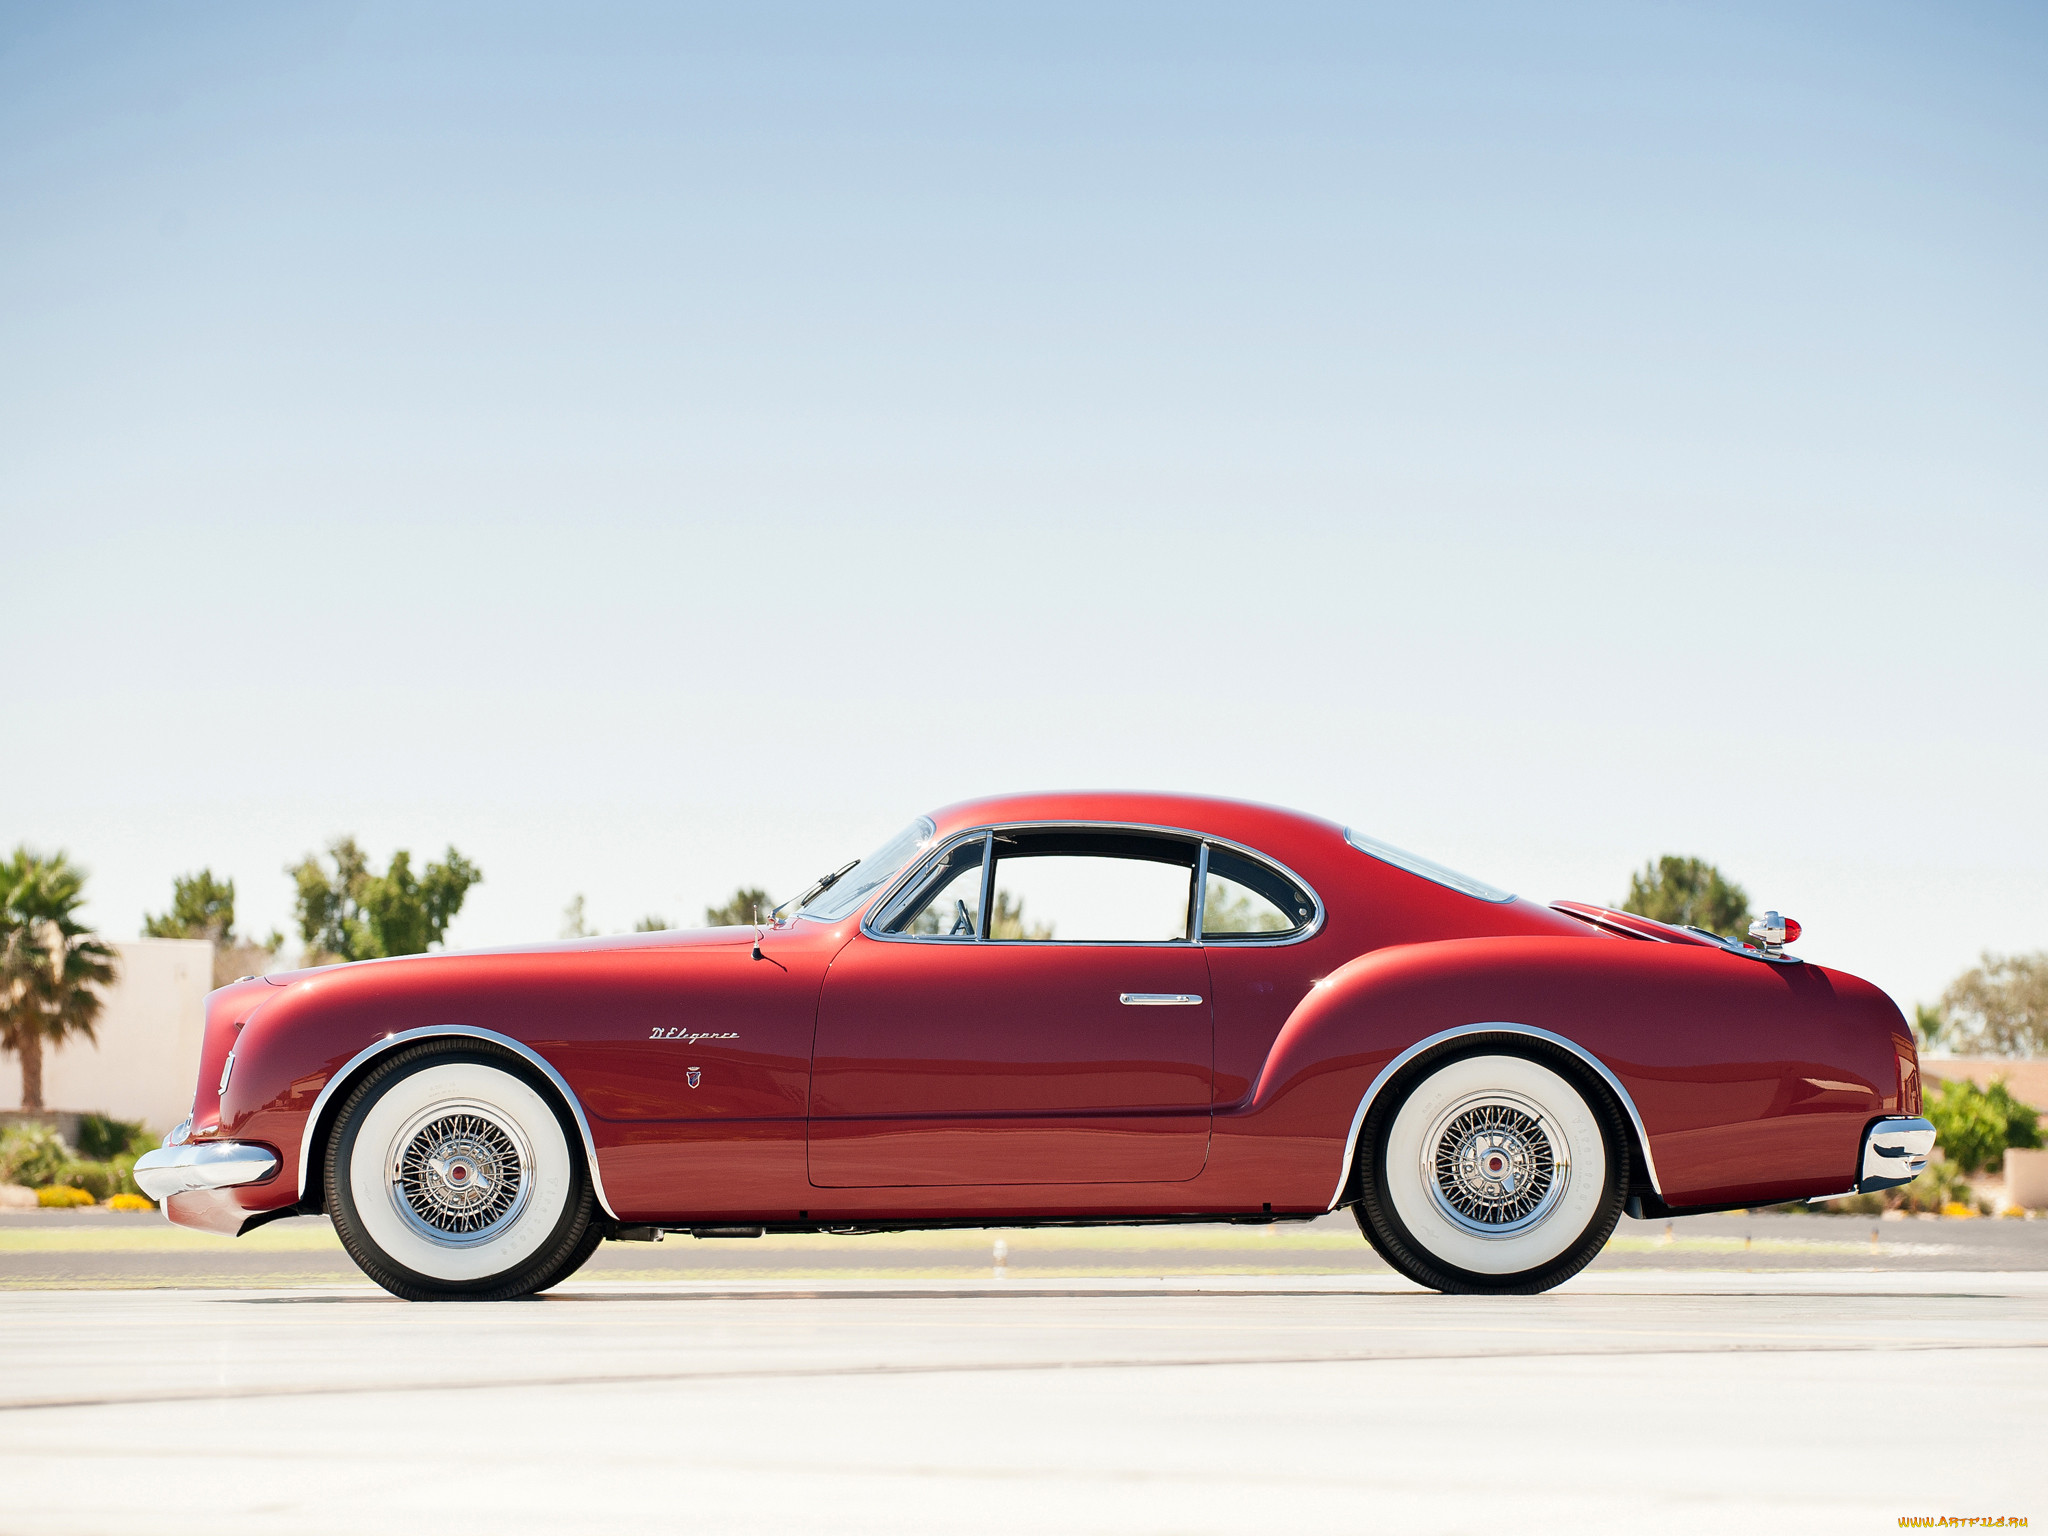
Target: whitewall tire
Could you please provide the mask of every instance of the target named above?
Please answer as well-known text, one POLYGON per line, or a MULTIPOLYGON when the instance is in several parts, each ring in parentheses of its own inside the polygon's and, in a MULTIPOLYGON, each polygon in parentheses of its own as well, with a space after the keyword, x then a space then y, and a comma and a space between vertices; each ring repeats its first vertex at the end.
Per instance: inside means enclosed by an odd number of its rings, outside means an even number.
POLYGON ((1376 1105, 1360 1138, 1360 1224, 1379 1253, 1408 1278, 1438 1290, 1532 1292, 1558 1285, 1598 1253, 1618 1220, 1627 1185, 1628 1142, 1608 1097, 1565 1068, 1494 1048, 1431 1062, 1376 1105))
POLYGON ((328 1208, 345 1247, 370 1278, 406 1299, 499 1299, 528 1294, 567 1277, 602 1240, 580 1146, 549 1088, 508 1053, 467 1044, 454 1048, 427 1043, 378 1064, 351 1092, 337 1115, 327 1149, 328 1208))

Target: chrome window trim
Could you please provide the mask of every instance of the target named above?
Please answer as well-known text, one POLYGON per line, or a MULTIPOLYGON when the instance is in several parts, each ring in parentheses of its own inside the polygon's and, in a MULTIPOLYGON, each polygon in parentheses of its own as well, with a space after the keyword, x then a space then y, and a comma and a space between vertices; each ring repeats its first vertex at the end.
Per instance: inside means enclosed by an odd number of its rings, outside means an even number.
POLYGON ((526 1044, 494 1031, 468 1026, 427 1026, 390 1035, 362 1050, 329 1077, 305 1119, 299 1152, 298 1197, 302 1202, 306 1197, 313 1132, 319 1124, 321 1113, 338 1086, 365 1063, 390 1050, 420 1040, 440 1038, 466 1038, 483 1040, 509 1049, 540 1070, 559 1091, 575 1119, 581 1137, 596 1199, 607 1216, 618 1219, 605 1193, 591 1130, 580 1100, 557 1069, 526 1044))
POLYGON ((1194 877, 1194 887, 1191 905, 1190 930, 1188 936, 1190 942, 1198 945, 1202 942, 1206 902, 1206 889, 1210 844, 1205 838, 1200 846, 1194 877))
MULTIPOLYGON (((914 870, 924 862, 917 857, 918 848, 926 846, 937 834, 936 824, 930 814, 920 814, 902 831, 921 826, 925 829, 923 837, 890 878, 877 888, 885 892, 892 889, 897 880, 908 870, 914 870)), ((808 907, 799 909, 791 913, 787 921, 792 923, 799 920, 808 920, 832 926, 846 921, 863 910, 861 904, 857 901, 852 908, 836 916, 829 917, 809 912, 808 907)), ((811 899, 817 902, 832 893, 828 890, 811 899)), ((779 920, 776 926, 782 926, 779 920)), ((875 853, 883 851, 878 848, 875 853)))
POLYGON ((989 942, 992 926, 992 905, 994 889, 994 870, 995 862, 992 832, 984 834, 983 865, 978 930, 975 936, 977 942, 989 942))
POLYGON ((986 828, 934 843, 922 858, 910 863, 863 915, 862 930, 874 937, 892 940, 915 939, 921 942, 938 942, 955 945, 986 941, 990 919, 987 906, 991 890, 993 861, 992 836, 986 828), (881 933, 869 929, 868 922, 908 895, 919 876, 946 858, 956 849, 976 840, 983 842, 981 890, 981 911, 974 935, 881 933))
POLYGON ((1464 1025, 1440 1032, 1415 1043, 1391 1059, 1372 1080, 1351 1121, 1337 1183, 1326 1209, 1335 1211, 1351 1174, 1362 1124, 1377 1096, 1393 1076, 1419 1055, 1447 1041, 1478 1034, 1513 1034, 1542 1040, 1566 1050, 1595 1070, 1614 1092, 1636 1130, 1652 1188, 1661 1200, 1662 1192, 1647 1131, 1631 1096, 1613 1073, 1603 1062, 1573 1041, 1542 1028, 1498 1021, 1464 1025))
POLYGON ((1270 946, 1300 941, 1311 936, 1322 924, 1322 904, 1317 893, 1284 865, 1257 851, 1224 839, 1204 839, 1200 860, 1202 891, 1197 914, 1197 942, 1207 941, 1232 947, 1253 946, 1270 946), (1219 931, 1215 934, 1203 934, 1200 926, 1206 922, 1206 883, 1209 876, 1209 850, 1212 843, 1232 849, 1282 873, 1310 898, 1316 912, 1313 923, 1281 931, 1271 938, 1261 939, 1253 936, 1258 930, 1240 934, 1219 931))
POLYGON ((994 827, 984 826, 959 833, 932 845, 923 857, 908 865, 889 886, 885 887, 861 915, 859 933, 882 942, 907 942, 951 945, 1013 942, 992 940, 987 936, 992 920, 989 907, 992 900, 994 827), (969 940, 950 936, 880 932, 873 926, 875 919, 904 895, 922 872, 972 840, 983 842, 982 908, 977 933, 969 940))
MULTIPOLYGON (((1208 942, 1220 942, 1232 947, 1282 947, 1305 942, 1319 934, 1326 920, 1326 907, 1315 888, 1282 862, 1248 845, 1188 828, 1121 822, 1065 820, 990 824, 956 833, 927 852, 926 857, 908 865, 863 911, 858 928, 860 935, 880 942, 959 943, 934 936, 878 933, 871 921, 933 859, 974 836, 992 839, 1003 832, 1072 830, 1140 833, 1188 841, 1198 845, 1197 860, 1206 871, 1206 847, 1213 844, 1247 856, 1281 873, 1309 898, 1314 910, 1312 920, 1300 929, 1268 939, 1213 936, 1208 942)), ((1202 948, 1204 939, 1115 941, 1101 940, 998 940, 980 936, 974 943, 1044 947, 1052 945, 1119 948, 1164 947, 1179 943, 1202 948)), ((992 891, 995 861, 993 845, 985 862, 984 885, 992 891)), ((983 930, 989 926, 992 893, 984 901, 983 930)))

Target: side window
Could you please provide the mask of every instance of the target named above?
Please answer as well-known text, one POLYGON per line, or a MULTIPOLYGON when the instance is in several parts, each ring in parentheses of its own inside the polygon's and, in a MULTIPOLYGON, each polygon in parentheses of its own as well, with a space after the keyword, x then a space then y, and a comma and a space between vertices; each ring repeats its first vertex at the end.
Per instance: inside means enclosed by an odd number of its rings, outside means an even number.
POLYGON ((983 878, 988 843, 985 836, 959 843, 943 851, 913 879, 876 926, 879 932, 927 937, 972 940, 980 936, 983 878))
POLYGON ((1202 915, 1203 939, 1276 937, 1304 930, 1315 916, 1314 900, 1274 868, 1225 848, 1210 845, 1202 915))
POLYGON ((1187 940, 1196 844, 1137 833, 1075 829, 996 834, 990 938, 1022 941, 1160 943, 1187 940))

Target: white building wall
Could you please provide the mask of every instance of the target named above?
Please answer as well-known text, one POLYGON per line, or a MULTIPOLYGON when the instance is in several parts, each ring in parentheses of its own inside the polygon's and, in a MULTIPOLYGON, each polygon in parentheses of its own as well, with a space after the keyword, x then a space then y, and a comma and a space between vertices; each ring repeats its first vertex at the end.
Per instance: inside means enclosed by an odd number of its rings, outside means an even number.
MULTIPOLYGON (((212 985, 213 946, 206 940, 140 939, 112 944, 121 959, 118 980, 108 993, 97 1027, 97 1045, 78 1038, 44 1052, 44 1101, 50 1109, 104 1113, 125 1120, 141 1120, 161 1134, 188 1114, 195 1088, 203 1032, 205 998, 212 985)), ((19 1063, 10 1053, 0 1058, 0 1108, 14 1109, 22 1102, 19 1063)))

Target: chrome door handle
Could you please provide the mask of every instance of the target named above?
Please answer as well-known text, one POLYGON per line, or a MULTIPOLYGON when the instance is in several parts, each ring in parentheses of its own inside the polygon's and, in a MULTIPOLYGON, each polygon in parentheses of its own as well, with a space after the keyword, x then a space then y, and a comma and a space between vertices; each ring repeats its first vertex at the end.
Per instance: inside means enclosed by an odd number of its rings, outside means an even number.
POLYGON ((1119 1000, 1121 1004, 1136 1006, 1161 1006, 1200 1005, 1204 1000, 1200 995, 1190 994, 1143 993, 1120 993, 1119 1000))

